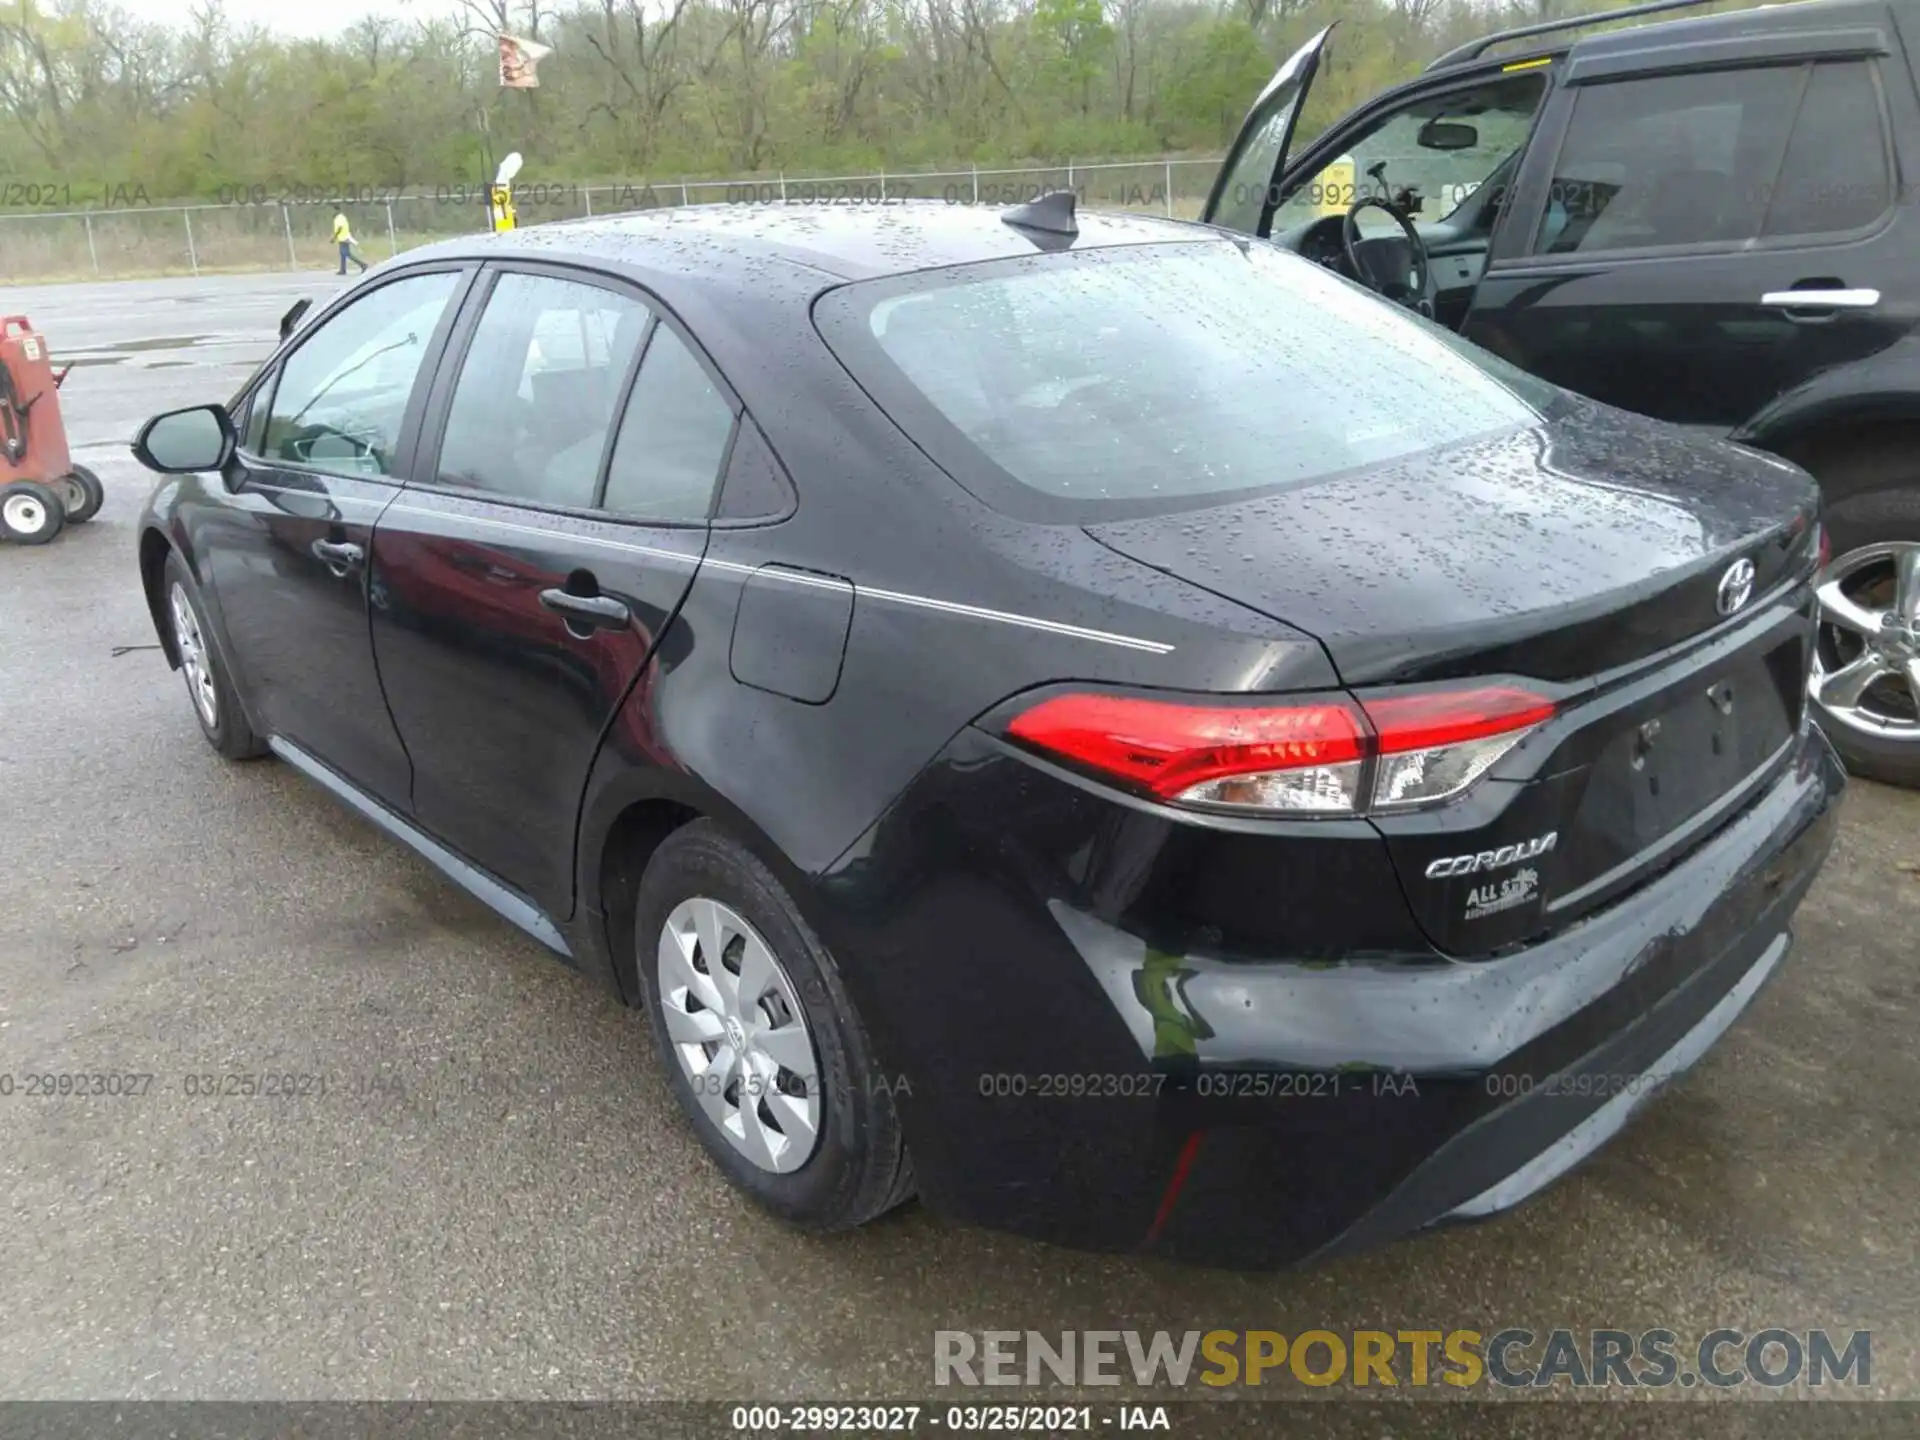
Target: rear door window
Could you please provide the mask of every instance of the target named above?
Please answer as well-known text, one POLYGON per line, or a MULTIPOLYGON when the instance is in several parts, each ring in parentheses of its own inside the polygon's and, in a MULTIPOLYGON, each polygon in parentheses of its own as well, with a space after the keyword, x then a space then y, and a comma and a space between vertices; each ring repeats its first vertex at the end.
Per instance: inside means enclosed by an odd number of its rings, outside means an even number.
POLYGON ((1769 237, 1845 232, 1871 225, 1889 209, 1892 198, 1892 181, 1883 125, 1881 97, 1874 68, 1866 60, 1818 64, 1810 77, 1760 233, 1769 237))
POLYGON ((709 515, 713 492, 734 426, 734 410, 697 359, 669 326, 660 324, 648 346, 622 422, 610 464, 602 508, 623 516, 654 521, 701 521, 709 515))
POLYGON ((1579 86, 1566 135, 1556 162, 1535 249, 1542 253, 1561 254, 1742 242, 1758 236, 1804 82, 1805 66, 1778 66, 1728 71, 1655 76, 1579 86))
POLYGON ((585 509, 592 504, 621 387, 652 316, 638 300, 597 286, 551 276, 509 272, 498 279, 469 345, 449 408, 436 474, 440 483, 555 507, 585 509))

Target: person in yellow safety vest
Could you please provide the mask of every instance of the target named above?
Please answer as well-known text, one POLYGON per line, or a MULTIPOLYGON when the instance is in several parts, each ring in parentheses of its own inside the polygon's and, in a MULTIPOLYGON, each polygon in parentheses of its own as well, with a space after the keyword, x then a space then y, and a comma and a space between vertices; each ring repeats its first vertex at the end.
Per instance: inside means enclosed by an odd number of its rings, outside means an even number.
POLYGON ((346 275, 349 258, 360 267, 362 274, 369 268, 354 250, 355 241, 351 233, 349 222, 343 211, 337 211, 332 221, 332 234, 339 251, 339 275, 346 275))
POLYGON ((510 185, 497 184, 491 187, 489 211, 493 229, 497 232, 511 231, 516 227, 517 217, 512 203, 510 185))

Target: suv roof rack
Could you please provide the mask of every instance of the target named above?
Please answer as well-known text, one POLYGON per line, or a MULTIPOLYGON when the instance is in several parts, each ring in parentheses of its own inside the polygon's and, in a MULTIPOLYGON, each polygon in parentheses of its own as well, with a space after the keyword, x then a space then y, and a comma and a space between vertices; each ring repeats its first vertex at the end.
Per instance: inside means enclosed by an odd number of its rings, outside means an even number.
POLYGON ((1650 2, 1613 10, 1531 24, 1508 29, 1457 47, 1434 60, 1425 68, 1427 73, 1479 59, 1497 45, 1524 38, 1607 23, 1674 10, 1697 8, 1714 3, 1718 0, 1650 0, 1650 2))

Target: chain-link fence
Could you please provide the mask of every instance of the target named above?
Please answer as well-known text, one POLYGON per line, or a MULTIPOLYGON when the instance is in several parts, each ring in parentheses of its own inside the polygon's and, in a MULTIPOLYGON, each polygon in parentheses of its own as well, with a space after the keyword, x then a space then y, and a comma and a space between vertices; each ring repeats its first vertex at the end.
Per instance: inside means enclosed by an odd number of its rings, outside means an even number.
MULTIPOLYGON (((428 193, 330 192, 300 187, 237 186, 218 203, 177 206, 113 206, 91 210, 0 214, 0 282, 133 278, 140 276, 333 267, 338 257, 331 236, 335 211, 346 212, 360 253, 371 263, 434 240, 488 229, 485 186, 454 185, 428 193)), ((1062 188, 1074 190, 1081 206, 1196 218, 1220 163, 1212 157, 999 169, 969 167, 935 172, 593 185, 535 182, 515 186, 514 202, 519 224, 684 205, 872 203, 929 200, 951 204, 1006 205, 1062 188)))

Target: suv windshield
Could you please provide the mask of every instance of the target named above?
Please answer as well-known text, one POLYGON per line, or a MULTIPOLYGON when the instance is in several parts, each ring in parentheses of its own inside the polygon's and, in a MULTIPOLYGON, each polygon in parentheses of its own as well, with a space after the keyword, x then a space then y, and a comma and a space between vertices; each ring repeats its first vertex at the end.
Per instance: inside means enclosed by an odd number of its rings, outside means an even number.
POLYGON ((1219 242, 1098 249, 857 283, 824 297, 816 311, 825 339, 891 414, 955 479, 996 507, 1037 520, 1082 521, 1184 508, 1382 462, 1533 422, 1559 392, 1444 330, 1266 243, 1219 242))

